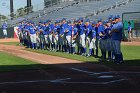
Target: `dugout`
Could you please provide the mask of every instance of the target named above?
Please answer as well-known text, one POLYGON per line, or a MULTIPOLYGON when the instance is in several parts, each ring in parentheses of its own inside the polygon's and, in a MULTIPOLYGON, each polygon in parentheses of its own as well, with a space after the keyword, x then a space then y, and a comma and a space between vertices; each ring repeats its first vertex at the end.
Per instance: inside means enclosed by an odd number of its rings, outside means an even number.
POLYGON ((122 14, 122 21, 124 26, 123 31, 124 31, 123 36, 123 37, 126 41, 128 37, 128 22, 132 23, 131 24, 132 30, 132 36, 133 38, 137 38, 140 37, 140 12, 126 12, 122 14))
MULTIPOLYGON (((14 27, 8 27, 7 30, 8 38, 14 38, 14 27)), ((1 27, 0 30, 0 39, 4 38, 3 31, 1 27)))

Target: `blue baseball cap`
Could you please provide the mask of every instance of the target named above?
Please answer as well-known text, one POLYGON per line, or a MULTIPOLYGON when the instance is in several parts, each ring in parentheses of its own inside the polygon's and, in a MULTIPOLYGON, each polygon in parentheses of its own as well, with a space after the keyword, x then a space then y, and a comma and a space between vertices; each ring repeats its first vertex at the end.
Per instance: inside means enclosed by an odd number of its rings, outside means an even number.
POLYGON ((29 20, 24 21, 27 23, 29 23, 29 20))
POLYGON ((107 23, 109 23, 109 20, 104 21, 107 23))
POLYGON ((106 20, 102 23, 105 24, 109 23, 109 20, 106 20))
POLYGON ((108 19, 112 19, 113 17, 113 15, 109 15, 108 19))
POLYGON ((75 19, 74 22, 78 22, 79 21, 75 19))
POLYGON ((47 19, 48 22, 51 22, 51 19, 47 19))
POLYGON ((117 15, 116 14, 115 19, 119 19, 120 17, 120 15, 117 15))
POLYGON ((77 20, 79 21, 83 21, 83 17, 81 17, 77 20))
POLYGON ((56 20, 55 23, 60 23, 60 21, 58 20, 56 20))
POLYGON ((40 19, 39 23, 43 23, 42 19, 41 21, 40 19))
POLYGON ((48 19, 47 18, 46 23, 51 22, 51 21, 52 20, 48 19))
POLYGON ((69 24, 72 22, 69 20, 66 22, 69 24))
POLYGON ((102 22, 102 18, 100 18, 99 17, 98 22, 102 22))
POLYGON ((86 19, 85 22, 90 22, 90 19, 86 19))
POLYGON ((62 21, 66 20, 66 18, 64 18, 60 21, 62 21))
POLYGON ((106 24, 106 21, 103 21, 103 25, 106 24))
POLYGON ((115 15, 112 19, 113 22, 115 19, 115 15))
POLYGON ((93 20, 92 25, 97 23, 94 21, 93 20))
POLYGON ((33 24, 35 23, 31 20, 30 23, 33 24))

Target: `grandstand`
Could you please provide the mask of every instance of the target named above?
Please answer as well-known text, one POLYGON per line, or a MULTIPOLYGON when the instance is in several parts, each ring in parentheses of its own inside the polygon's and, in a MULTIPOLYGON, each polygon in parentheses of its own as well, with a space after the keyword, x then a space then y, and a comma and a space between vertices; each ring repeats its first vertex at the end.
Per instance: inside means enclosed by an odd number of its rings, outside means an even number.
POLYGON ((71 0, 69 1, 56 3, 51 5, 43 8, 45 9, 36 11, 34 13, 30 13, 27 15, 21 17, 17 19, 7 21, 9 22, 7 23, 14 24, 20 21, 21 20, 25 19, 29 19, 33 20, 37 22, 39 20, 43 20, 49 18, 53 20, 60 19, 64 18, 64 17, 68 19, 75 19, 81 17, 87 17, 91 19, 96 21, 99 18, 103 18, 103 19, 107 18, 110 14, 117 14, 122 15, 122 13, 127 12, 131 12, 138 11, 140 10, 139 3, 140 5, 140 0, 90 0, 83 2, 85 0, 81 0, 83 1, 81 3, 80 0, 76 0, 72 1, 71 0))

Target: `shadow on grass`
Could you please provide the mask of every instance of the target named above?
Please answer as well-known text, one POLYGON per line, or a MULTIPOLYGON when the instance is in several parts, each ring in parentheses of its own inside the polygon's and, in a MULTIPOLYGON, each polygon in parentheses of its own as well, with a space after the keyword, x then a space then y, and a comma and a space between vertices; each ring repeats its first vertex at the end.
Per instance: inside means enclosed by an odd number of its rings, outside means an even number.
POLYGON ((54 67, 59 68, 57 67, 62 68, 60 67, 65 68, 70 68, 74 67, 79 68, 86 68, 84 67, 89 68, 87 67, 92 68, 97 67, 98 69, 98 66, 101 70, 102 68, 100 67, 104 66, 114 69, 113 68, 117 69, 115 68, 119 69, 119 68, 123 69, 123 67, 128 68, 129 71, 129 68, 136 67, 140 69, 140 59, 137 60, 125 60, 123 64, 119 64, 119 65, 112 62, 108 62, 104 61, 100 62, 91 61, 80 63, 74 63, 58 64, 33 64, 29 65, 31 64, 25 65, 0 65, 0 72, 5 72, 9 71, 7 72, 14 71, 29 70, 34 70, 45 69, 56 68, 54 67))
MULTIPOLYGON (((124 88, 123 92, 128 93, 138 93, 136 92, 139 88, 132 85, 129 84, 131 83, 125 82, 126 81, 120 83, 107 85, 97 84, 99 85, 94 84, 90 84, 74 83, 65 84, 61 83, 53 83, 55 82, 63 81, 63 79, 68 79, 64 81, 68 82, 102 82, 97 79, 97 81, 96 80, 95 76, 91 77, 92 76, 87 75, 87 73, 89 74, 93 72, 104 71, 111 71, 108 68, 98 64, 96 64, 92 62, 88 63, 87 62, 83 63, 78 63, 72 64, 74 63, 63 64, 43 65, 31 65, 11 66, 0 66, 0 70, 10 71, 19 69, 20 71, 9 73, 11 72, 1 73, 0 76, 0 82, 2 82, 0 85, 0 93, 93 93, 93 91, 99 91, 95 93, 113 93, 114 91, 118 91, 115 93, 122 93, 119 91, 122 91, 122 87, 124 88), (39 80, 53 80, 53 82, 42 81, 36 81, 39 80), (42 72, 38 71, 39 69, 43 69, 44 71, 42 72), (72 68, 77 68, 75 70, 71 70, 69 70, 72 68), (70 79, 68 78, 72 78, 72 80, 68 80, 70 79), (78 71, 77 69, 82 69, 78 71), (15 82, 17 83, 13 83, 13 81, 15 82), (35 81, 34 83, 31 81, 35 81), (73 90, 75 91, 77 92, 73 92, 73 90), (9 83, 10 80, 11 83, 9 83), (81 71, 84 70, 86 71, 81 71)), ((140 72, 140 69, 136 69, 139 70, 140 72)), ((139 77, 135 77, 138 78, 139 80, 139 77)), ((102 83, 104 81, 103 79, 102 83)), ((130 67, 132 66, 127 66, 130 67)))

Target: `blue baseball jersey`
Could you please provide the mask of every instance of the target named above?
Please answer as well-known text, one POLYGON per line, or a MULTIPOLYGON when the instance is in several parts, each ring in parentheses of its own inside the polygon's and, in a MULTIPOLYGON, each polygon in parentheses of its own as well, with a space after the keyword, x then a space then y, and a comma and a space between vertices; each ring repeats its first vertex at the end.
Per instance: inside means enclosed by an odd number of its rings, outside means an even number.
POLYGON ((83 22, 80 26, 80 30, 79 28, 80 32, 79 34, 81 35, 86 33, 85 32, 84 29, 85 31, 85 26, 83 22))
POLYGON ((114 24, 111 24, 110 27, 112 29, 114 24))
POLYGON ((37 31, 40 32, 40 28, 41 30, 43 26, 42 25, 38 25, 37 27, 37 31))
POLYGON ((4 30, 8 29, 7 28, 7 24, 5 23, 3 23, 2 28, 4 30))
POLYGON ((59 34, 60 30, 60 26, 58 25, 56 26, 54 26, 54 32, 52 33, 56 34, 59 34))
POLYGON ((106 39, 110 38, 110 34, 109 34, 111 30, 110 26, 109 28, 108 26, 106 29, 105 27, 104 33, 104 37, 103 35, 102 39, 106 39))
MULTIPOLYGON (((105 30, 104 26, 102 24, 98 26, 98 34, 102 33, 104 35, 105 34, 104 30, 105 30)), ((103 36, 99 36, 98 38, 103 38, 103 36)))
POLYGON ((78 30, 76 25, 75 25, 73 26, 72 27, 72 35, 75 36, 77 34, 78 30))
POLYGON ((91 33, 92 29, 92 26, 90 25, 86 26, 85 25, 85 30, 86 32, 85 31, 87 37, 88 35, 90 38, 92 31, 91 33))
POLYGON ((91 36, 91 38, 95 38, 96 36, 96 34, 95 27, 92 27, 91 36))
POLYGON ((131 25, 129 25, 128 27, 128 31, 129 33, 132 29, 131 25))
POLYGON ((122 37, 122 34, 123 26, 122 22, 117 22, 119 23, 114 24, 112 28, 112 31, 114 29, 118 31, 119 32, 113 32, 112 35, 112 40, 117 40, 121 41, 122 37))
POLYGON ((69 32, 66 32, 66 36, 71 36, 72 34, 72 26, 70 25, 68 25, 67 31, 69 32))
POLYGON ((42 26, 43 34, 43 35, 47 35, 48 33, 48 27, 44 26, 42 26))
POLYGON ((100 32, 104 32, 104 28, 105 29, 103 25, 99 25, 98 28, 98 35, 100 32))
POLYGON ((30 26, 28 25, 24 25, 24 30, 25 32, 29 32, 29 30, 30 26))
POLYGON ((29 26, 29 30, 30 34, 36 34, 36 31, 33 26, 29 26))
POLYGON ((66 23, 64 24, 62 24, 61 27, 60 34, 63 35, 68 27, 68 24, 66 23))
POLYGON ((49 34, 51 34, 54 28, 54 26, 55 25, 51 24, 47 27, 49 28, 48 33, 49 34))

